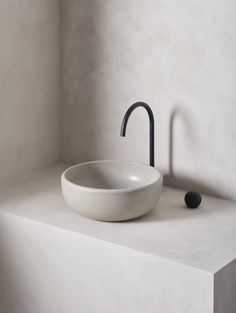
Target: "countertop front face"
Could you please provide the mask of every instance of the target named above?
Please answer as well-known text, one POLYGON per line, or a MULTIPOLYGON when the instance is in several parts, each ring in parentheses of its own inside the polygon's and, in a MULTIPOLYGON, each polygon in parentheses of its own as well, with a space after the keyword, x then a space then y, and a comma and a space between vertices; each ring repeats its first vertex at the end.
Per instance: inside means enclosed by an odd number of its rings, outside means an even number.
POLYGON ((235 260, 236 252, 236 203, 203 195, 202 206, 195 210, 187 209, 184 205, 184 191, 165 187, 160 201, 155 209, 145 216, 134 220, 123 222, 101 222, 88 219, 67 207, 62 197, 60 182, 61 173, 70 165, 61 163, 53 167, 37 172, 29 177, 7 185, 2 185, 0 190, 0 211, 13 214, 39 222, 48 224, 81 234, 139 251, 160 258, 175 262, 214 274, 228 264, 235 260))

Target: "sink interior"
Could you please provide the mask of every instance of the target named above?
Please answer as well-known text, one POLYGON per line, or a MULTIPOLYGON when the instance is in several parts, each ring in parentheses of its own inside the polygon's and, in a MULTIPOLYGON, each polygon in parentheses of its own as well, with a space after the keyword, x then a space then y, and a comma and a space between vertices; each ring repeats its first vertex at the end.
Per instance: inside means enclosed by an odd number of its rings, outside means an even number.
POLYGON ((143 187, 149 185, 153 183, 160 177, 160 173, 153 168, 149 166, 140 163, 130 162, 114 161, 110 160, 108 161, 96 161, 80 164, 75 166, 68 170, 65 174, 65 178, 72 183, 89 188, 104 189, 130 189, 143 187))

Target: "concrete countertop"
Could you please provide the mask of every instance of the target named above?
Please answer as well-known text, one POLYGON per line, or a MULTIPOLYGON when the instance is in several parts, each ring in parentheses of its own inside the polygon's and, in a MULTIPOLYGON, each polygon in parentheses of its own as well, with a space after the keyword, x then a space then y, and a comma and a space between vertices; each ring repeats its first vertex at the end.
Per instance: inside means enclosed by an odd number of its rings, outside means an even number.
POLYGON ((235 260, 236 254, 236 203, 225 200, 207 196, 203 196, 203 202, 200 208, 193 210, 185 208, 183 200, 185 191, 165 187, 160 201, 155 209, 144 217, 131 221, 110 223, 91 220, 80 215, 66 206, 63 199, 60 186, 60 175, 68 165, 60 163, 50 168, 39 171, 27 177, 10 184, 2 186, 0 190, 0 211, 8 213, 58 227, 122 246, 163 259, 175 262, 214 274, 235 260))

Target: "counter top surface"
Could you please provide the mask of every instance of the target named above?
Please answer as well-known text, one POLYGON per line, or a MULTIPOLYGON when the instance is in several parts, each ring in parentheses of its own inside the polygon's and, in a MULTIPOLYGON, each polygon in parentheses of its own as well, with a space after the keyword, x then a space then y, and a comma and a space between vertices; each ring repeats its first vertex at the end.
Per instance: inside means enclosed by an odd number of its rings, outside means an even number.
POLYGON ((183 202, 185 191, 165 187, 160 201, 155 209, 145 216, 131 221, 121 222, 102 222, 91 220, 68 208, 63 199, 60 184, 61 172, 70 165, 61 163, 50 168, 39 171, 30 176, 0 187, 0 211, 10 213, 71 231, 103 240, 158 257, 209 272, 215 273, 233 261, 236 256, 236 203, 230 201, 207 196, 203 196, 203 203, 198 209, 192 210, 185 207, 183 202))

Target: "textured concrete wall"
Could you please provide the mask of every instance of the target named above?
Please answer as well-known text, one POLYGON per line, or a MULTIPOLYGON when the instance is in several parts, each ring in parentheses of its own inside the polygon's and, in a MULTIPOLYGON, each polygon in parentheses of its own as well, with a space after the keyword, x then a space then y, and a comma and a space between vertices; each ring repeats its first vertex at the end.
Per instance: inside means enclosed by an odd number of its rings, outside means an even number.
POLYGON ((126 109, 136 101, 145 101, 151 105, 156 118, 156 164, 166 175, 165 182, 171 185, 192 188, 212 194, 236 199, 236 128, 235 124, 236 114, 236 90, 235 86, 236 66, 236 3, 232 0, 202 1, 120 0, 103 1, 93 0, 63 0, 62 4, 63 14, 62 26, 63 58, 63 157, 65 161, 78 162, 95 159, 117 158, 148 162, 148 118, 142 109, 137 110, 130 119, 126 140, 119 137, 120 124, 126 109))
POLYGON ((23 175, 30 171, 58 161, 60 153, 61 119, 60 115, 61 75, 60 24, 60 4, 58 0, 0 0, 0 107, 0 181, 23 175))

